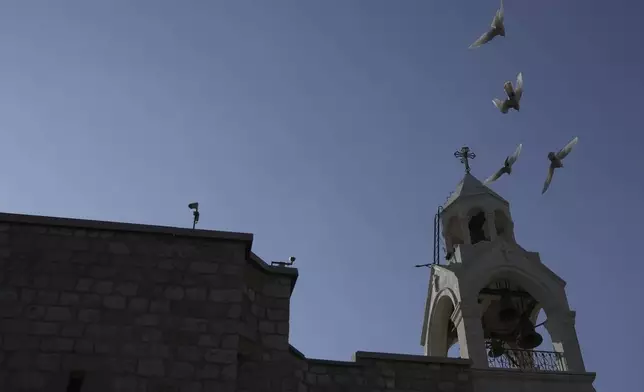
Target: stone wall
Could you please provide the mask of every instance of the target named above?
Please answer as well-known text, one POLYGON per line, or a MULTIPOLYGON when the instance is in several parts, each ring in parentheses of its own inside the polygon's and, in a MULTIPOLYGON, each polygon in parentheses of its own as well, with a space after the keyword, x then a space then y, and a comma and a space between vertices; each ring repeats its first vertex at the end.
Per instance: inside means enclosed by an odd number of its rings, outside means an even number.
POLYGON ((355 362, 336 362, 307 359, 289 344, 289 301, 297 276, 296 269, 269 266, 251 252, 252 235, 112 223, 0 214, 0 391, 66 391, 71 375, 84 376, 82 392, 215 392, 430 391, 471 391, 468 361, 358 352, 355 362))

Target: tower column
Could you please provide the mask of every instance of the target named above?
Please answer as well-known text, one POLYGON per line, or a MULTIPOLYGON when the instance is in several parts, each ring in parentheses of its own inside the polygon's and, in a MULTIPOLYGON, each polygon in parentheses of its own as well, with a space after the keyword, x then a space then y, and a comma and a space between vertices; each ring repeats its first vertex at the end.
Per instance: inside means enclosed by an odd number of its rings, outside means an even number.
POLYGON ((492 212, 486 212, 486 229, 489 235, 490 241, 492 241, 496 240, 497 236, 495 224, 494 219, 494 213, 492 212))
POLYGON ((457 329, 460 348, 460 357, 470 359, 474 368, 488 368, 483 329, 481 323, 480 309, 477 303, 471 304, 461 301, 456 307, 451 317, 452 321, 457 329))
POLYGON ((469 228, 469 220, 467 214, 461 211, 459 211, 458 216, 458 218, 461 229, 463 236, 463 240, 465 244, 471 244, 471 240, 469 228))
POLYGON ((547 320, 545 325, 551 337, 554 351, 563 356, 564 360, 564 369, 574 372, 586 372, 575 326, 575 311, 567 311, 565 312, 559 312, 552 315, 547 314, 547 320))

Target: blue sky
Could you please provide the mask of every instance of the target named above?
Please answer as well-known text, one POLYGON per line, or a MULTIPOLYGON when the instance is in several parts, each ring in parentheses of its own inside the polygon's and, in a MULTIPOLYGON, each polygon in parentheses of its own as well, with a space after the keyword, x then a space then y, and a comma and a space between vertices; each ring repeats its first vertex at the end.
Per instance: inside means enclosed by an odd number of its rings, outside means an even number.
POLYGON ((642 146, 641 69, 642 6, 633 1, 506 1, 506 37, 472 52, 466 48, 488 27, 499 1, 272 0, 268 1, 67 0, 49 1, 0 1, 0 206, 1 211, 178 226, 190 226, 189 201, 201 202, 201 228, 255 233, 254 251, 268 261, 296 256, 301 275, 293 296, 291 342, 309 357, 348 359, 355 350, 422 353, 419 341, 429 271, 411 266, 431 260, 433 215, 463 174, 452 152, 467 143, 477 154, 472 173, 484 180, 520 142, 525 145, 512 177, 505 177, 492 187, 511 202, 519 244, 541 254, 542 261, 568 282, 570 305, 578 311, 577 328, 588 370, 598 372, 597 390, 635 390, 640 381, 642 359, 642 261, 637 252, 642 233, 644 189, 637 147, 642 146), (490 99, 502 96, 502 82, 514 79, 518 70, 523 72, 526 90, 520 113, 499 114, 490 99), (548 164, 546 153, 560 148, 575 135, 581 139, 545 196, 540 195, 548 164))

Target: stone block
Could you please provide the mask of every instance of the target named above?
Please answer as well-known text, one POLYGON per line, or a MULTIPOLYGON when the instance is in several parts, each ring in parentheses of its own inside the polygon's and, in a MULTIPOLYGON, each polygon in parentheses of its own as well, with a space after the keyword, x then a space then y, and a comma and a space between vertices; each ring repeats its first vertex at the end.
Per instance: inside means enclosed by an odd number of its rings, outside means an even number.
POLYGON ((189 300, 195 300, 199 301, 201 300, 205 300, 207 295, 207 292, 205 288, 198 287, 196 288, 190 288, 186 289, 186 298, 189 300))
POLYGON ((123 283, 116 286, 115 291, 120 294, 128 297, 137 295, 138 290, 138 286, 136 283, 130 282, 125 282, 127 283, 123 283))
POLYGON ((232 380, 236 380, 237 376, 237 365, 235 364, 230 364, 232 365, 227 365, 222 368, 221 374, 221 378, 226 381, 232 380))
POLYGON ((102 298, 100 295, 91 293, 93 294, 85 294, 81 295, 80 305, 84 307, 98 307, 100 306, 102 302, 102 298))
POLYGON ((45 316, 45 321, 67 321, 72 319, 72 314, 69 308, 65 307, 52 306, 48 307, 45 316))
POLYGON ((42 389, 45 384, 45 377, 43 373, 39 372, 29 371, 23 372, 16 372, 11 374, 11 381, 12 390, 29 390, 42 389))
POLYGON ((144 342, 158 342, 162 340, 163 334, 161 330, 149 328, 147 328, 142 331, 141 336, 141 340, 144 342))
POLYGON ((36 361, 36 367, 38 370, 50 372, 55 372, 59 371, 61 364, 61 358, 59 354, 38 354, 36 361))
POLYGON ((178 301, 183 299, 185 295, 184 289, 181 287, 169 287, 167 288, 166 288, 164 293, 166 298, 170 300, 174 300, 178 301))
POLYGON ((287 286, 276 284, 269 284, 265 285, 262 291, 263 294, 270 297, 281 298, 290 298, 291 290, 289 286, 287 286))
POLYGON ((95 279, 104 279, 113 278, 118 272, 117 267, 97 266, 93 266, 89 272, 89 276, 95 279))
POLYGON ((210 292, 209 299, 214 302, 229 302, 233 303, 242 301, 242 290, 235 290, 229 289, 227 290, 211 290, 210 292))
POLYGON ((202 350, 197 347, 189 346, 179 346, 177 349, 177 355, 178 359, 182 361, 195 362, 200 361, 202 354, 202 350))
POLYGON ((22 335, 13 335, 5 337, 3 347, 3 351, 7 351, 32 350, 38 350, 40 346, 40 338, 38 337, 22 335))
POLYGON ((264 347, 277 350, 288 350, 289 346, 288 341, 288 337, 281 335, 265 335, 261 337, 264 347))
POLYGON ((193 376, 195 370, 193 364, 186 362, 175 362, 172 366, 170 374, 170 377, 175 378, 189 378, 193 376))
POLYGON ((199 382, 195 381, 191 381, 186 383, 181 386, 180 392, 202 392, 202 384, 199 382))
POLYGON ((66 293, 61 293, 60 300, 60 305, 67 306, 73 305, 77 305, 80 301, 80 298, 78 294, 65 292, 66 293))
POLYGON ((199 377, 203 379, 215 379, 219 378, 221 371, 218 365, 207 364, 201 369, 199 373, 199 377))
POLYGON ((41 345, 41 350, 44 352, 72 352, 74 347, 74 340, 69 338, 43 338, 41 345))
POLYGON ((237 351, 233 350, 213 349, 208 349, 205 354, 204 358, 207 362, 221 364, 231 364, 236 362, 237 351))
POLYGON ((113 282, 109 281, 99 281, 94 284, 94 286, 93 290, 98 294, 102 295, 106 295, 111 294, 111 293, 113 289, 113 282))
POLYGON ((24 313, 26 318, 32 320, 38 320, 43 319, 46 311, 46 307, 42 306, 35 305, 31 305, 26 308, 24 313))
POLYGON ((112 379, 111 383, 113 391, 126 392, 139 392, 137 378, 132 376, 120 376, 112 379))
POLYGON ((57 335, 60 327, 59 324, 50 322, 33 322, 28 325, 30 326, 29 331, 32 335, 38 335, 42 336, 57 335))
POLYGON ((130 254, 130 250, 128 246, 125 244, 121 242, 110 242, 108 246, 108 251, 113 254, 118 255, 126 255, 130 254))
POLYGON ((222 338, 221 343, 221 348, 226 349, 237 349, 239 346, 239 342, 240 340, 239 335, 226 335, 222 338))
POLYGON ((165 368, 163 360, 157 359, 140 359, 138 363, 138 367, 137 371, 139 375, 149 377, 161 377, 165 376, 165 368))
POLYGON ((204 319, 188 318, 183 318, 181 326, 181 330, 185 331, 194 332, 206 332, 208 328, 208 321, 204 319))
POLYGON ((83 336, 85 328, 85 324, 77 323, 67 323, 62 326, 61 336, 66 337, 79 337, 83 336))
POLYGON ((198 345, 204 347, 219 347, 220 345, 220 337, 217 335, 201 335, 199 338, 198 345))
POLYGON ((18 292, 16 289, 12 288, 2 288, 4 289, 0 289, 0 301, 17 301, 19 297, 18 292))
POLYGON ((276 330, 276 326, 274 322, 269 321, 265 321, 261 320, 263 321, 259 321, 259 331, 263 333, 271 334, 275 333, 276 330))
POLYGON ((74 348, 74 352, 76 352, 82 354, 90 354, 94 352, 94 345, 91 341, 87 340, 77 340, 75 343, 74 348))
POLYGON ((103 305, 108 309, 125 309, 126 307, 126 298, 122 296, 106 296, 103 301, 103 305))
POLYGON ((231 319, 238 319, 240 318, 242 313, 242 309, 241 304, 231 304, 229 309, 227 313, 227 317, 231 319))
POLYGON ((36 297, 36 293, 37 294, 35 290, 24 288, 20 290, 20 299, 22 303, 29 304, 35 301, 36 297))
POLYGON ((197 273, 204 274, 216 274, 218 271, 218 265, 214 263, 208 262, 192 262, 189 267, 190 271, 197 273))
POLYGON ((150 308, 150 312, 155 313, 166 313, 170 312, 170 301, 168 300, 153 300, 151 303, 150 308))
POLYGON ((277 333, 283 335, 288 335, 289 333, 289 322, 281 322, 277 324, 277 333))
POLYGON ((129 303, 129 310, 136 312, 147 312, 148 310, 149 304, 149 300, 145 298, 132 298, 129 303))
POLYGON ((35 298, 36 303, 43 305, 55 305, 58 303, 59 297, 59 292, 55 291, 44 290, 37 292, 36 300, 35 298))
POLYGON ((8 363, 7 364, 9 369, 14 370, 25 370, 29 369, 33 366, 34 360, 34 356, 31 352, 27 351, 16 351, 11 354, 8 359, 8 363))
POLYGON ((136 318, 135 323, 136 325, 145 326, 157 326, 159 323, 159 316, 155 314, 145 314, 136 318))
POLYGON ((81 309, 78 314, 78 320, 82 322, 89 323, 95 323, 100 322, 100 318, 101 314, 99 310, 93 309, 81 309))
POLYGON ((79 291, 84 292, 89 291, 94 283, 94 279, 84 278, 80 278, 76 286, 76 291, 79 291))
POLYGON ((267 316, 269 320, 274 321, 288 321, 289 317, 288 311, 279 309, 267 309, 267 316))

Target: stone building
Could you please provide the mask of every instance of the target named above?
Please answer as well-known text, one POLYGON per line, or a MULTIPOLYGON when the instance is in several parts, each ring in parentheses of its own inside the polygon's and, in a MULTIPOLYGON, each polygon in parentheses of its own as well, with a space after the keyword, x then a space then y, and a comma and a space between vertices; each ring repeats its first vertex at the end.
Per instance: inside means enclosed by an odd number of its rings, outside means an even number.
POLYGON ((574 330, 574 315, 565 303, 564 282, 542 264, 536 253, 527 252, 515 243, 508 203, 468 174, 443 210, 446 243, 453 251, 448 262, 432 269, 421 341, 428 355, 406 355, 357 351, 352 362, 309 359, 289 344, 289 303, 298 275, 297 269, 268 265, 251 251, 253 236, 248 234, 9 214, 0 214, 0 391, 95 392, 333 392, 340 391, 389 392, 484 392, 491 391, 560 392, 593 391, 594 373, 586 373, 574 330), (535 355, 528 358, 519 346, 506 347, 503 355, 489 356, 485 341, 495 323, 489 309, 508 299, 493 291, 501 278, 507 287, 531 291, 528 319, 540 308, 547 310, 555 349, 550 353, 556 367, 544 368, 535 355), (447 358, 447 348, 458 340, 462 359, 447 358), (467 221, 483 212, 482 222, 471 228, 467 221))

